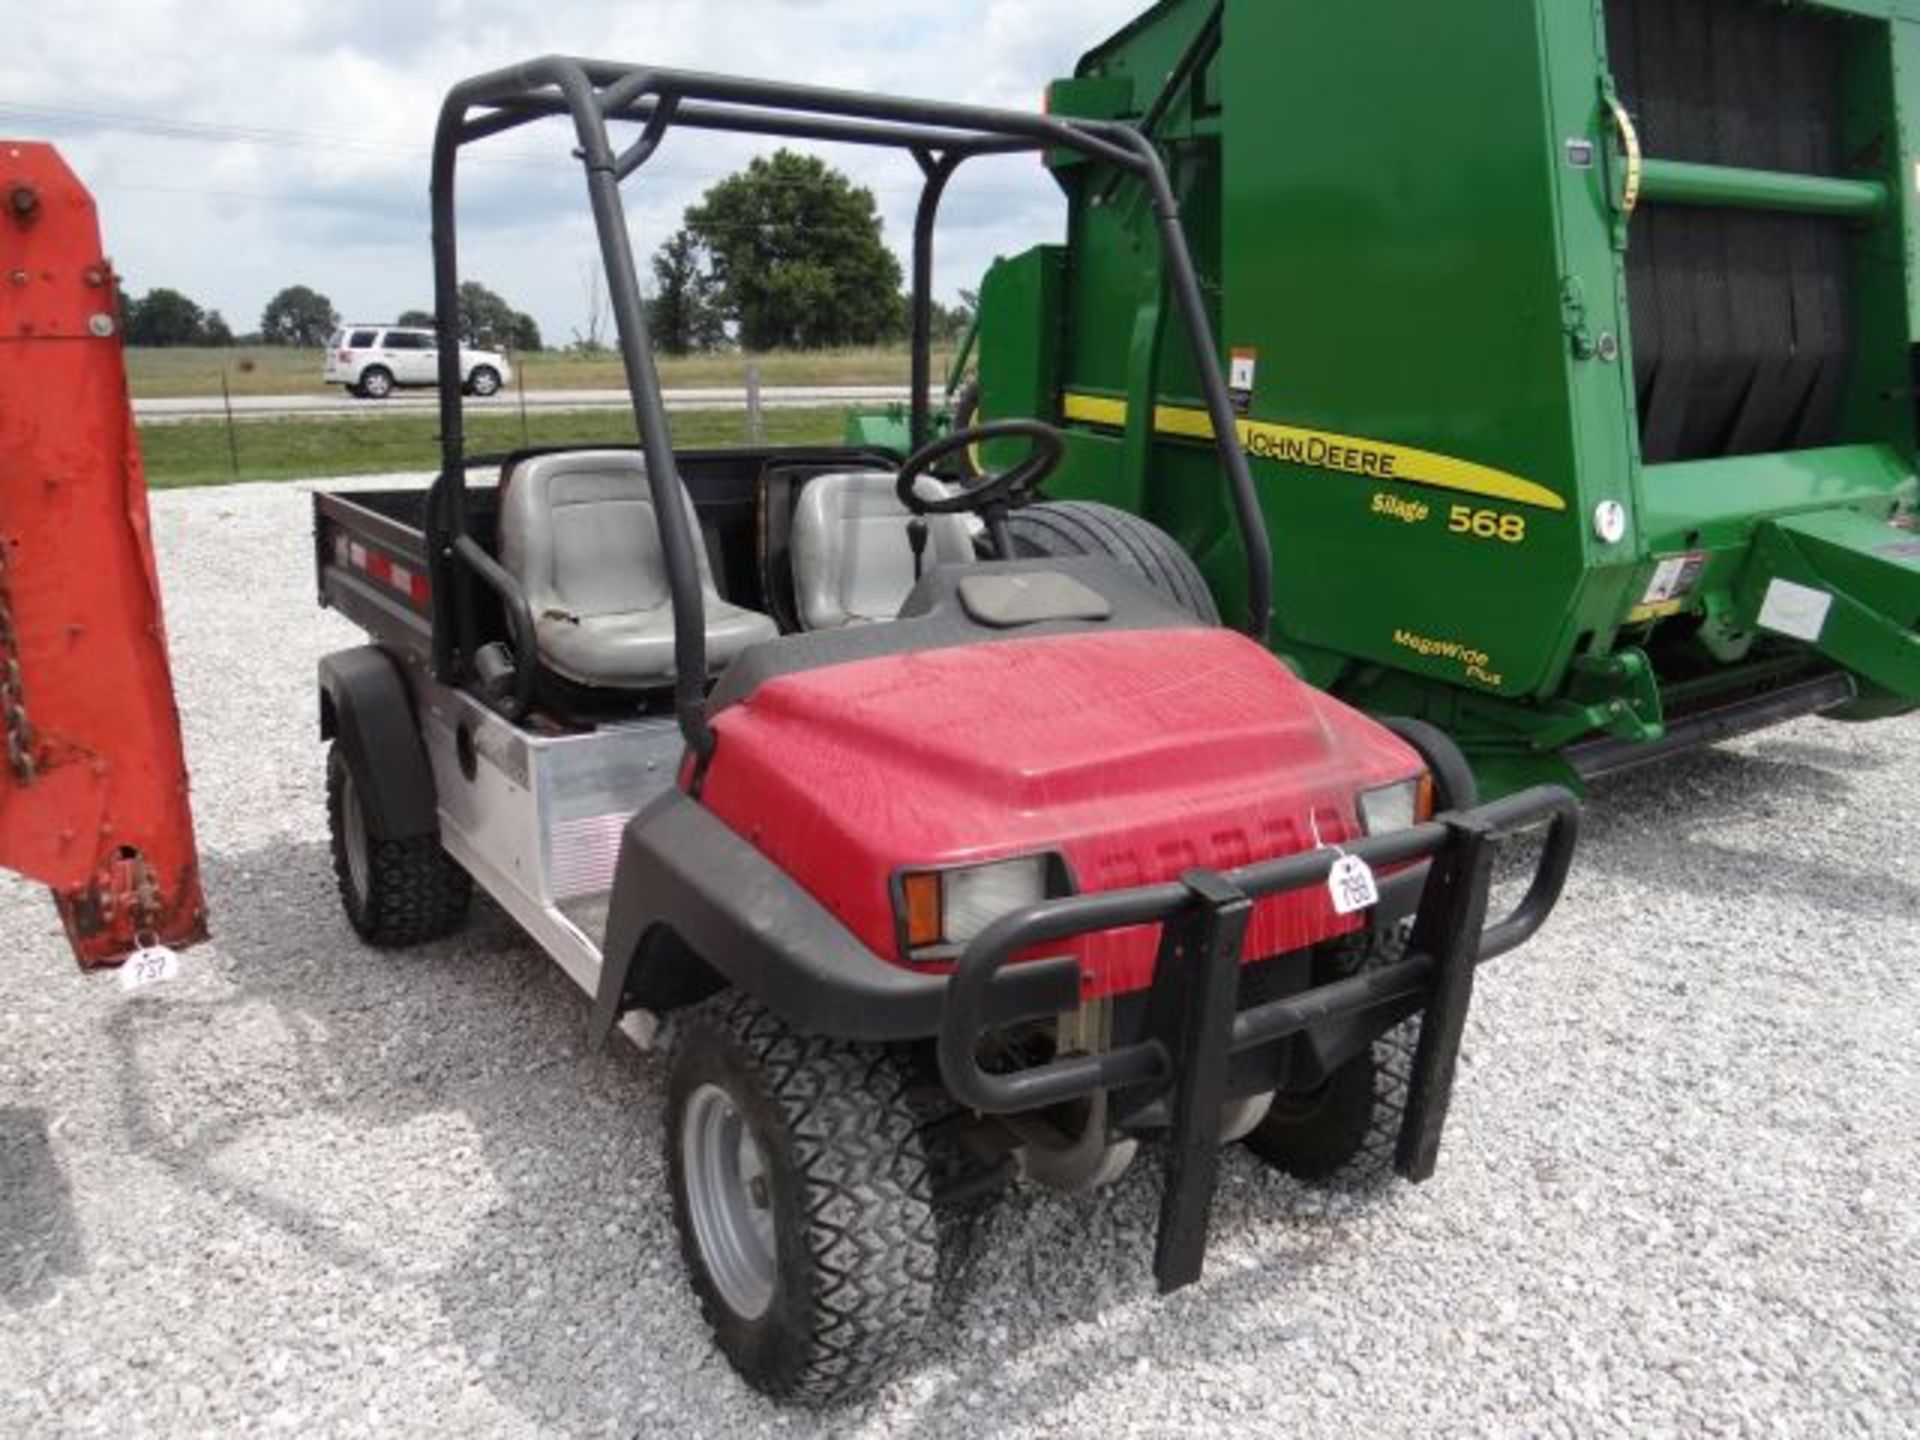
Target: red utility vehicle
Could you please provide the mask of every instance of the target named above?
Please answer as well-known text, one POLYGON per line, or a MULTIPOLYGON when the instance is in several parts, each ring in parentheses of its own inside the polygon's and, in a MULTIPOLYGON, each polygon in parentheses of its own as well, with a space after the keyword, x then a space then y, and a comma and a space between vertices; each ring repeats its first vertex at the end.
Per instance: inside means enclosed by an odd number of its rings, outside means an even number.
POLYGON ((1199 1276, 1220 1145, 1242 1138, 1271 1163, 1315 1179, 1432 1170, 1476 964, 1523 942, 1553 906, 1572 854, 1576 809, 1557 789, 1429 818, 1436 781, 1451 808, 1470 799, 1464 768, 1433 731, 1392 732, 1300 682, 1264 649, 1269 548, 1169 181, 1153 148, 1125 127, 556 57, 457 85, 443 108, 434 161, 434 237, 442 364, 456 354, 454 172, 463 145, 555 115, 569 118, 585 171, 641 441, 638 449, 467 455, 457 375, 440 385, 444 466, 430 494, 358 492, 317 497, 323 599, 370 630, 374 644, 327 660, 322 677, 336 856, 349 914, 374 943, 426 941, 457 924, 472 879, 491 892, 593 997, 596 1034, 633 1008, 677 1016, 667 1099, 668 1161, 688 1269, 721 1345, 741 1374, 770 1393, 831 1401, 871 1383, 913 1340, 934 1302, 937 1206, 1020 1176, 1073 1189, 1112 1179, 1146 1141, 1164 1154, 1167 1179, 1155 1271, 1164 1289, 1199 1276), (1223 501, 1239 519, 1256 591, 1244 634, 1222 628, 1205 587, 1173 539, 1115 511, 1073 507, 1090 554, 1020 554, 1008 527, 1061 455, 1058 433, 1036 419, 978 427, 925 445, 932 236, 941 190, 967 158, 1061 147, 1114 166, 1129 202, 1153 207, 1177 306, 1220 440, 1223 501), (914 245, 915 456, 856 450, 677 452, 668 437, 619 188, 682 126, 893 147, 911 152, 928 178, 914 245), (1486 925, 1489 868, 1498 836, 1550 823, 1534 887, 1513 917, 1486 925), (942 466, 976 442, 1029 452, 1014 468, 944 483, 942 466))
MULTIPOLYGON (((1308 1180, 1347 1183, 1432 1173, 1477 967, 1529 939, 1558 900, 1577 834, 1574 800, 1550 787, 1474 809, 1465 767, 1430 729, 1384 727, 1303 684, 1264 648, 1271 555, 1172 189, 1155 148, 1125 126, 552 57, 455 86, 440 115, 432 183, 443 465, 432 489, 316 496, 320 599, 367 630, 370 643, 323 661, 319 695, 335 870, 352 925, 374 945, 421 944, 458 927, 477 881, 590 996, 597 1038, 636 1008, 671 1019, 666 1156, 688 1273, 724 1353, 768 1393, 823 1403, 858 1393, 910 1351, 936 1301, 938 1210, 1019 1178, 1075 1190, 1115 1178, 1148 1146, 1166 1172, 1154 1271, 1163 1290, 1199 1278, 1221 1146, 1243 1139, 1261 1159, 1308 1180), (677 452, 670 439, 629 242, 620 186, 681 127, 890 147, 913 155, 927 179, 914 242, 914 434, 922 449, 906 459, 856 449, 677 452), (1241 633, 1222 627, 1205 586, 1173 538, 1118 512, 1040 500, 1061 440, 1042 420, 1001 421, 926 443, 933 227, 946 181, 969 158, 1073 149, 1116 171, 1116 201, 1150 208, 1254 584, 1241 633), (637 448, 467 454, 458 371, 455 164, 463 146, 555 115, 569 120, 585 173, 641 443, 637 448), (1531 886, 1512 915, 1487 923, 1491 866, 1501 837, 1546 826, 1531 886), (1016 544, 1008 516, 1024 506, 1072 521, 1035 529, 1078 539, 1037 555, 1016 544), (994 457, 1022 440, 1024 461, 948 482, 948 463, 978 441, 994 457)), ((27 707, 57 663, 25 646, 27 707)))

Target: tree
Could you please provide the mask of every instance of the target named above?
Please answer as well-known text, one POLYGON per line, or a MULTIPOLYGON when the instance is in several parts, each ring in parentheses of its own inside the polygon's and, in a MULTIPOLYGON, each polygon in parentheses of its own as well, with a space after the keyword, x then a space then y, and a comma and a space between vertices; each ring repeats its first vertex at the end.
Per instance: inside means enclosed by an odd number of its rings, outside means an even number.
POLYGON ((137 346, 182 346, 206 343, 206 315, 198 305, 179 291, 159 286, 137 301, 129 296, 123 300, 123 335, 127 344, 137 346))
POLYGON ((538 352, 544 349, 541 333, 536 322, 526 312, 515 312, 507 333, 508 342, 511 349, 522 352, 538 352))
POLYGON ((235 343, 233 332, 218 309, 206 311, 202 326, 202 335, 200 343, 210 346, 229 347, 235 343))
POLYGON ((748 349, 806 348, 869 343, 899 335, 903 323, 900 263, 885 245, 874 196, 816 158, 782 149, 771 157, 756 157, 746 169, 713 186, 686 215, 686 231, 705 254, 722 315, 737 325, 740 343, 748 349))
POLYGON ((430 311, 418 309, 409 309, 400 314, 395 323, 404 327, 433 329, 437 323, 436 316, 430 311))
POLYGON ((261 331, 267 343, 311 348, 324 345, 340 318, 327 297, 302 284, 283 288, 268 304, 262 314, 261 331))
POLYGON ((967 292, 962 291, 960 304, 948 306, 936 300, 932 303, 930 331, 932 340, 938 344, 954 344, 961 340, 974 320, 975 308, 967 299, 967 292))
POLYGON ((580 272, 586 307, 586 328, 584 332, 575 328, 573 350, 584 354, 600 354, 606 350, 603 337, 606 319, 606 300, 602 270, 597 262, 589 260, 581 263, 580 272))
POLYGON ((647 305, 648 329, 655 345, 665 354, 678 355, 715 350, 725 339, 725 322, 716 303, 714 283, 706 269, 706 259, 699 241, 685 228, 669 239, 651 260, 656 283, 655 293, 647 305))
POLYGON ((475 346, 494 346, 504 344, 518 350, 537 351, 544 348, 537 324, 530 316, 516 310, 500 296, 478 281, 468 281, 461 284, 458 294, 459 325, 462 343, 475 346))

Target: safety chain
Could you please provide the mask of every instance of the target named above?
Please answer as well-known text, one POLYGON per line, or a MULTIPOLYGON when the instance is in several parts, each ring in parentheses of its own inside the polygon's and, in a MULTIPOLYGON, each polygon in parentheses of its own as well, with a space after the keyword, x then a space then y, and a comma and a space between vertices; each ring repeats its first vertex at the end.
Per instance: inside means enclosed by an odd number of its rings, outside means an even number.
POLYGON ((0 714, 4 719, 8 766, 21 786, 33 785, 37 773, 32 730, 26 710, 18 651, 18 638, 13 618, 7 571, 8 555, 6 543, 0 539, 0 714))

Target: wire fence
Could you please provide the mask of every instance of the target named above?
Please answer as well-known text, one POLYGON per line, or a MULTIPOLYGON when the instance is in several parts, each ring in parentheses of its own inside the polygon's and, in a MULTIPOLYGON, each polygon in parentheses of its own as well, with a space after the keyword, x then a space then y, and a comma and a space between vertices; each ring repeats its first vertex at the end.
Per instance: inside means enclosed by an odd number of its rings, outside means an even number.
MULTIPOLYGON (((219 410, 207 415, 142 419, 140 434, 148 484, 160 488, 266 480, 435 470, 440 462, 440 426, 436 407, 346 398, 327 410, 254 413, 236 403, 233 379, 224 367, 219 375, 219 410)), ((840 399, 800 404, 787 397, 770 404, 758 360, 745 359, 740 370, 736 401, 709 401, 668 411, 676 444, 695 448, 834 444, 850 441, 854 414, 905 414, 898 402, 853 403, 840 399)), ((468 453, 482 454, 553 445, 630 445, 639 441, 631 411, 624 402, 556 404, 527 389, 524 371, 517 369, 510 403, 469 407, 463 417, 468 453)))

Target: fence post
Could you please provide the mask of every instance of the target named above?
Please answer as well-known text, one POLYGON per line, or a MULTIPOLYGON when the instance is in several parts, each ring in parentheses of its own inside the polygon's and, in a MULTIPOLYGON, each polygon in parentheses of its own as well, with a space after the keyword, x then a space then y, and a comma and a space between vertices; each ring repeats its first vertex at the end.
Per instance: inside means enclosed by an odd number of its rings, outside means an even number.
POLYGON ((745 381, 749 444, 756 447, 765 445, 765 433, 761 394, 760 373, 757 361, 750 359, 747 364, 745 381))
POLYGON ((514 367, 518 395, 522 434, 523 448, 531 448, 525 377, 525 365, 523 357, 514 367))
POLYGON ((237 446, 237 435, 232 405, 227 367, 224 363, 221 368, 222 395, 230 457, 231 472, 236 481, 240 476, 240 465, 237 446))

